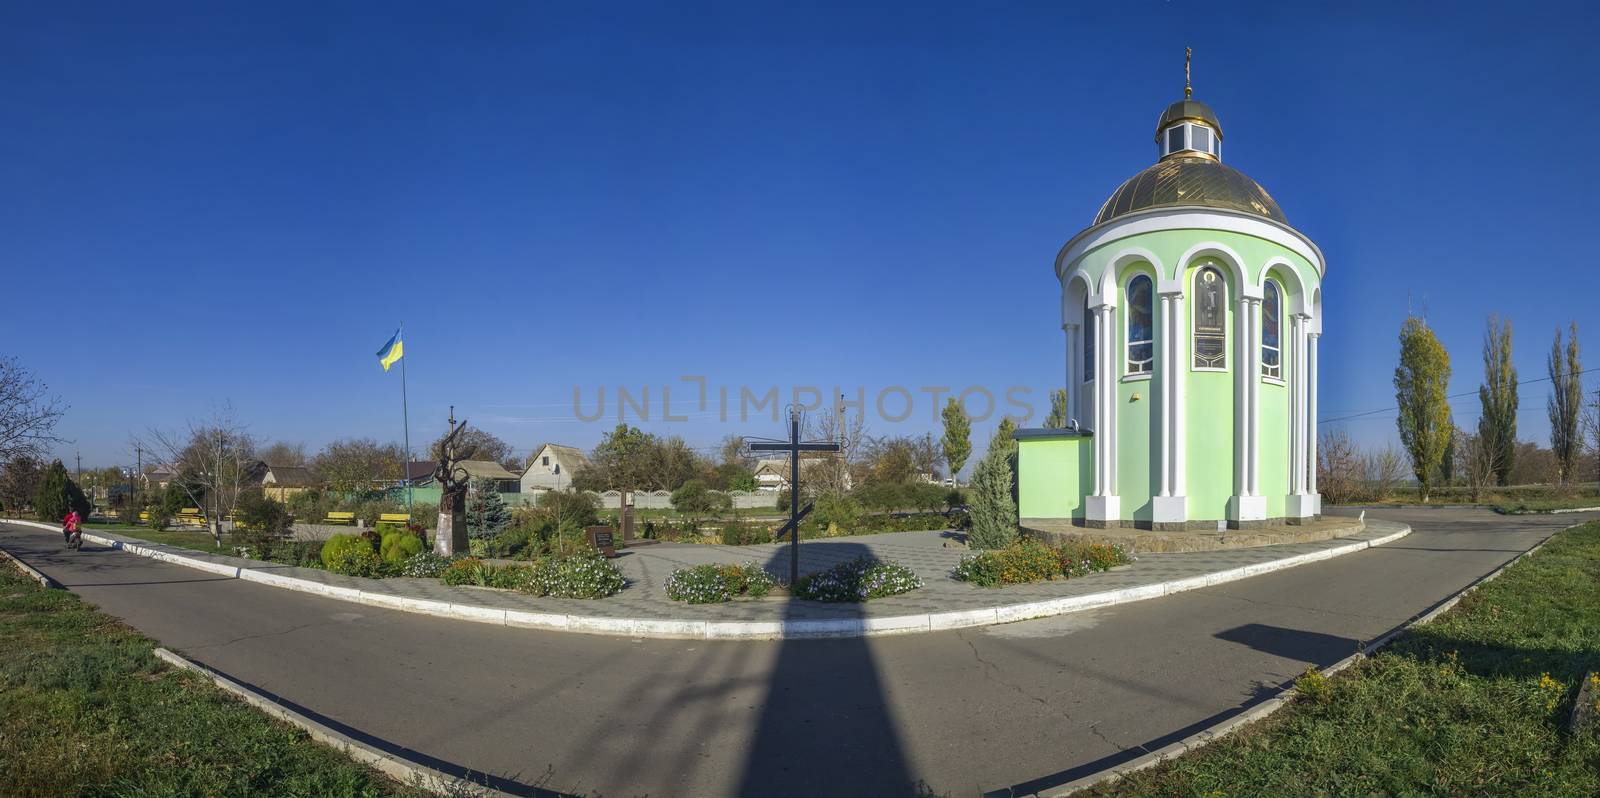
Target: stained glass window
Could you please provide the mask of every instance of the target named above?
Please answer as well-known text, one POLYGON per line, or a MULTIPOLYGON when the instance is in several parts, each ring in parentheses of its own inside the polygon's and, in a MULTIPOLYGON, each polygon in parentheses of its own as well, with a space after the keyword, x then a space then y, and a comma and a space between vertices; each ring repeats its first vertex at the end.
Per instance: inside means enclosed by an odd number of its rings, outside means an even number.
POLYGON ((1270 280, 1265 283, 1262 304, 1262 354, 1262 376, 1277 379, 1282 379, 1280 339, 1281 296, 1276 282, 1270 280))
POLYGON ((1227 299, 1226 284, 1221 272, 1214 267, 1207 266, 1200 269, 1195 275, 1193 297, 1193 369, 1226 369, 1226 305, 1227 299))
POLYGON ((1148 374, 1152 371, 1153 351, 1153 284, 1147 275, 1137 275, 1128 282, 1126 289, 1127 303, 1125 314, 1127 329, 1127 374, 1148 374))

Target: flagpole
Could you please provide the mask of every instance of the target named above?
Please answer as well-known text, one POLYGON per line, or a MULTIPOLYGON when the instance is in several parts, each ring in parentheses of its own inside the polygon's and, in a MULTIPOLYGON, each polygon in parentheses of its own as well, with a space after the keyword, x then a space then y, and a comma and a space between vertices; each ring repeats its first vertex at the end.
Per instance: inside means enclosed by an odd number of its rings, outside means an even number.
MULTIPOLYGON (((402 476, 405 481, 406 489, 406 503, 408 520, 412 515, 413 508, 412 497, 412 481, 410 477, 410 462, 408 403, 406 383, 406 359, 403 353, 400 359, 402 366, 402 390, 404 441, 405 453, 402 468, 402 476)), ((400 325, 399 340, 403 348, 403 321, 400 325)))

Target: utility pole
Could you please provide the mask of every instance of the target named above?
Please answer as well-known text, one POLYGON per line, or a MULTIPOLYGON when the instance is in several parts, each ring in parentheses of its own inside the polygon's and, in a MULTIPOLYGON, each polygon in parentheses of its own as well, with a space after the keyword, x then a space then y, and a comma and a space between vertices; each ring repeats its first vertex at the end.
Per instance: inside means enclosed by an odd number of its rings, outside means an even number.
POLYGON ((76 480, 81 488, 82 482, 81 457, 81 452, 75 453, 76 465, 76 480))

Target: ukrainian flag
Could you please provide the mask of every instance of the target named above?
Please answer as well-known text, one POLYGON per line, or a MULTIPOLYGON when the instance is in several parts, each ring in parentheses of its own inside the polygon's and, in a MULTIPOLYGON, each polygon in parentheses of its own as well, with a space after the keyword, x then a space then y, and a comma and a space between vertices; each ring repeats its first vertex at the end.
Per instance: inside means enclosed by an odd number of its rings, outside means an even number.
POLYGON ((403 355, 403 344, 400 331, 397 330, 394 336, 376 353, 385 372, 387 372, 393 364, 401 359, 403 355))

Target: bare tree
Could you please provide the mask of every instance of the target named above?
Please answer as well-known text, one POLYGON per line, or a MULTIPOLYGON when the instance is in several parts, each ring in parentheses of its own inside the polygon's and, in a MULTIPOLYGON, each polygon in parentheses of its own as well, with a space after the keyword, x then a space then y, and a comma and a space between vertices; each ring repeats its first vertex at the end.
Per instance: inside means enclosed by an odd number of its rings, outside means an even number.
POLYGON ((14 358, 0 358, 0 461, 8 461, 17 456, 42 457, 51 445, 62 442, 54 433, 54 426, 68 407, 57 397, 48 395, 48 388, 14 358))
POLYGON ((301 443, 291 443, 280 441, 261 448, 258 454, 259 459, 270 466, 285 467, 303 467, 309 463, 305 445, 301 443))
POLYGON ((16 515, 22 507, 32 506, 41 478, 44 466, 43 462, 34 456, 24 454, 12 456, 0 468, 0 502, 7 514, 16 515))
POLYGON ((1318 467, 1317 485, 1323 496, 1332 504, 1347 504, 1358 496, 1361 490, 1362 462, 1360 451, 1347 433, 1342 430, 1331 430, 1322 434, 1318 447, 1318 467))
POLYGON ((859 483, 857 471, 864 448, 868 442, 863 414, 859 409, 852 415, 840 408, 833 408, 806 415, 804 434, 807 439, 832 441, 840 444, 841 450, 824 458, 806 463, 804 478, 821 492, 840 494, 847 492, 859 483))
POLYGON ((151 452, 172 470, 176 482, 201 512, 213 537, 215 545, 221 548, 222 520, 234 511, 243 490, 258 476, 253 441, 233 416, 230 408, 226 407, 208 419, 199 421, 191 420, 183 430, 169 431, 152 428, 139 443, 146 450, 151 452))
POLYGON ((1480 501, 1485 490, 1496 483, 1501 447, 1486 442, 1483 437, 1471 435, 1462 430, 1457 429, 1458 443, 1459 470, 1467 485, 1470 500, 1475 503, 1480 501))
POLYGON ((1363 485, 1366 496, 1373 501, 1381 501, 1391 497, 1401 480, 1405 469, 1405 457, 1392 445, 1388 445, 1367 455, 1362 460, 1363 485))

